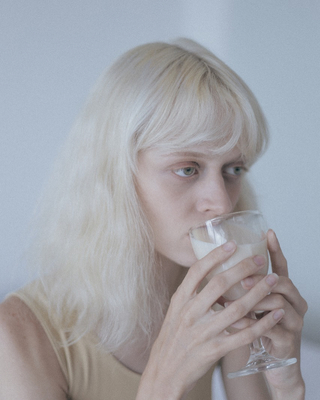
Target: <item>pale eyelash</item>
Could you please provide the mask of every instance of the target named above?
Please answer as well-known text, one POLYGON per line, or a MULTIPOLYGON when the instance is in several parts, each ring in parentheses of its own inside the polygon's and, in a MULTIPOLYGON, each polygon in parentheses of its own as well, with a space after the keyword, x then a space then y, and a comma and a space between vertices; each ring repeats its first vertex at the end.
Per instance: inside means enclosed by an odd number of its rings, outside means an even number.
POLYGON ((247 170, 247 168, 243 166, 229 166, 231 167, 227 167, 224 171, 226 173, 230 175, 230 176, 239 177, 243 175, 247 170), (231 168, 234 172, 234 170, 238 169, 242 170, 238 173, 240 174, 235 173, 231 173, 227 171, 231 168))
POLYGON ((186 178, 194 176, 196 172, 197 172, 196 167, 184 167, 174 170, 174 173, 179 176, 183 178, 186 178), (177 172, 182 171, 187 169, 192 169, 194 170, 192 174, 188 175, 181 175, 177 172))

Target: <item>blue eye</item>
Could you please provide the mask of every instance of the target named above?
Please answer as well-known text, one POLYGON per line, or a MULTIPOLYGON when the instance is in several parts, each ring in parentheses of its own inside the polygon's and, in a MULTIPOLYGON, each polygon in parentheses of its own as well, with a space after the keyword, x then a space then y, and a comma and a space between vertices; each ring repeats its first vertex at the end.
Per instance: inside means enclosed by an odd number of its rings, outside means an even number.
POLYGON ((237 176, 241 176, 245 170, 245 168, 241 166, 234 166, 226 168, 225 172, 230 175, 237 176))
POLYGON ((188 177, 193 176, 196 172, 196 168, 194 167, 187 167, 183 168, 179 168, 173 172, 179 176, 184 177, 188 177))

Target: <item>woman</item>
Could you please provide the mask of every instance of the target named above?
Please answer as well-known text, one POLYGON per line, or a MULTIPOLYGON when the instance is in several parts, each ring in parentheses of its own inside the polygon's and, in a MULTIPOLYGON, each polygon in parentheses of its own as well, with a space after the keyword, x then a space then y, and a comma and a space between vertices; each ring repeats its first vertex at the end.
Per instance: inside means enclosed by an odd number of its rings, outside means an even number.
MULTIPOLYGON (((235 252, 235 244, 229 243, 213 251, 201 261, 197 261, 192 251, 188 234, 191 227, 216 216, 240 209, 252 207, 252 197, 244 180, 245 172, 263 151, 267 140, 266 122, 256 99, 241 79, 214 55, 191 40, 180 40, 174 44, 156 43, 140 46, 123 55, 99 81, 71 134, 54 172, 53 177, 41 204, 32 252, 32 263, 39 269, 40 279, 10 296, 1 306, 1 350, 0 373, 5 379, 0 389, 1 399, 138 399, 210 399, 212 370, 221 359, 223 376, 246 363, 248 343, 262 335, 270 353, 280 357, 299 357, 302 322, 307 306, 288 276, 286 262, 274 233, 268 232, 269 251, 274 272, 261 280, 256 273, 267 261, 259 255, 246 260, 206 282, 206 275, 235 252), (213 310, 229 287, 240 281, 249 290, 247 295, 224 308, 213 310), (245 317, 250 310, 265 310, 264 316, 256 323, 245 317), (231 325, 234 329, 232 334, 225 331, 231 325)), ((228 399, 304 399, 304 386, 299 361, 295 365, 238 379, 224 379, 228 399)))

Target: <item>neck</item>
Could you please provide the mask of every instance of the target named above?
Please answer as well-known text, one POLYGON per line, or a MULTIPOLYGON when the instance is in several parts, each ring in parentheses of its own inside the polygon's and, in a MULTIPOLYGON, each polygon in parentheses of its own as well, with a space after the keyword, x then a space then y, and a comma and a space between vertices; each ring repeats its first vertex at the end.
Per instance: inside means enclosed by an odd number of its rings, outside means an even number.
POLYGON ((161 255, 158 255, 159 263, 159 268, 161 268, 166 284, 168 292, 170 299, 181 283, 185 276, 188 271, 188 268, 181 266, 161 255))

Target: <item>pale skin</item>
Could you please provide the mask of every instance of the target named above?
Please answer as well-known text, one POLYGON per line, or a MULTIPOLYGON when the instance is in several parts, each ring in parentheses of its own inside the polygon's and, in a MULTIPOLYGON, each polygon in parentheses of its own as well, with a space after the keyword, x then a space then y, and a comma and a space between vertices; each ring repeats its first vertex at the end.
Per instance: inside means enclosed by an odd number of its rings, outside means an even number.
MULTIPOLYGON (((179 153, 164 152, 157 149, 141 152, 138 162, 137 189, 144 209, 154 233, 156 250, 161 259, 172 298, 163 324, 154 328, 154 342, 151 353, 147 352, 144 358, 137 358, 137 353, 147 345, 142 341, 134 348, 119 349, 116 354, 128 368, 143 373, 136 400, 181 400, 203 374, 222 357, 222 369, 227 395, 229 400, 256 399, 304 399, 304 384, 300 369, 299 355, 303 317, 307 309, 306 303, 288 277, 287 264, 273 230, 268 232, 268 245, 274 274, 262 278, 255 274, 267 261, 260 257, 246 259, 233 268, 213 277, 199 294, 197 290, 208 274, 214 267, 231 256, 235 250, 234 244, 217 248, 200 261, 195 260, 188 235, 189 228, 221 214, 233 211, 240 196, 242 175, 246 167, 237 148, 223 155, 212 155, 208 150, 208 146, 198 146, 179 153), (262 335, 269 352, 278 357, 296 357, 299 361, 295 365, 269 372, 231 380, 225 377, 229 371, 245 365, 248 356, 246 344, 262 335), (249 291, 245 296, 218 312, 213 311, 211 306, 220 300, 224 292, 240 280, 249 291), (250 310, 265 310, 267 314, 256 323, 245 317, 250 310), (238 329, 235 334, 227 334, 226 329, 231 325, 238 329)), ((11 298, 0 306, 0 341, 1 345, 0 376, 6 376, 5 382, 0 388, 0 399, 26 399, 43 398, 55 400, 66 399, 67 384, 46 334, 32 313, 20 300, 11 298)))
POLYGON ((173 265, 190 267, 188 273, 174 294, 165 320, 143 374, 138 399, 181 399, 212 364, 222 358, 222 369, 228 400, 238 400, 251 398, 262 399, 304 399, 304 386, 299 363, 265 375, 259 374, 232 380, 226 378, 226 373, 245 365, 248 355, 243 345, 262 335, 268 341, 268 350, 274 355, 280 357, 299 357, 303 317, 307 309, 306 303, 288 277, 287 265, 277 239, 272 231, 267 232, 273 274, 262 279, 254 273, 266 262, 259 257, 245 260, 232 269, 212 278, 204 290, 197 294, 197 289, 211 269, 230 256, 235 250, 216 249, 201 261, 196 261, 190 246, 188 235, 189 228, 216 216, 233 211, 239 199, 242 175, 246 167, 237 148, 223 155, 212 156, 206 145, 171 153, 155 149, 143 152, 139 157, 138 190, 155 236, 156 248, 162 258, 163 265, 168 266, 169 276, 173 265), (211 307, 232 284, 252 275, 252 282, 247 282, 248 294, 219 312, 213 312, 211 307), (256 323, 244 317, 248 312, 255 309, 270 311, 256 323), (226 336, 225 329, 233 323, 242 331, 226 336))

